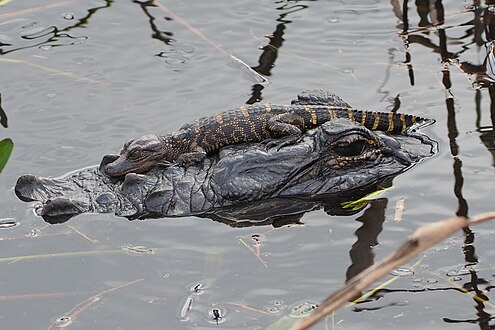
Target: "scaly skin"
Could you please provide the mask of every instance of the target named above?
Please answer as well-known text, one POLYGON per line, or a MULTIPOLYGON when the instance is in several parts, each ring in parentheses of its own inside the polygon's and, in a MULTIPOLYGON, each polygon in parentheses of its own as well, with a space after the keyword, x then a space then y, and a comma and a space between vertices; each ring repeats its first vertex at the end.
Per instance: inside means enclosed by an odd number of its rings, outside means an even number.
POLYGON ((284 145, 296 142, 306 130, 317 127, 326 122, 335 118, 345 118, 356 122, 369 129, 393 133, 400 133, 416 123, 425 119, 412 115, 400 114, 392 112, 363 111, 354 109, 335 95, 328 93, 326 94, 310 94, 306 97, 300 96, 298 101, 293 101, 293 105, 274 105, 268 104, 243 106, 237 109, 218 113, 214 115, 201 118, 193 124, 184 125, 179 131, 161 136, 153 135, 145 135, 135 140, 128 141, 121 152, 119 158, 105 167, 104 172, 111 177, 118 177, 130 173, 144 173, 160 163, 173 163, 188 164, 200 162, 207 154, 213 153, 224 146, 248 142, 258 142, 270 139, 276 144, 284 145), (313 101, 318 104, 308 104, 313 101))
MULTIPOLYGON (((35 210, 49 222, 56 223, 65 221, 78 214, 89 212, 110 213, 130 218, 196 216, 230 219, 235 222, 244 219, 264 221, 278 217, 286 219, 302 211, 323 207, 328 212, 327 204, 340 205, 343 195, 356 197, 366 187, 371 187, 404 171, 423 158, 433 155, 436 150, 436 144, 418 133, 392 135, 379 131, 372 131, 360 125, 345 119, 335 119, 304 133, 301 141, 279 148, 268 148, 258 143, 233 145, 224 147, 217 153, 209 156, 194 166, 157 166, 143 174, 131 173, 121 178, 111 178, 105 175, 96 167, 82 169, 57 178, 44 178, 39 176, 25 175, 19 178, 15 187, 16 194, 22 201, 41 201, 35 210), (325 201, 324 207, 319 201, 325 201)), ((107 155, 102 162, 101 167, 116 159, 117 155, 107 155)))

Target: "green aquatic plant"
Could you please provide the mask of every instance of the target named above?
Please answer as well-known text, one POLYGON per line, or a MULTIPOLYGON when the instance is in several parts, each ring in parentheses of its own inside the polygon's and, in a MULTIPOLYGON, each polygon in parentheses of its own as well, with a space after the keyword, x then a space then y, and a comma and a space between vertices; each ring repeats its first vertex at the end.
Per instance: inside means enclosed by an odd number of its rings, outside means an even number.
POLYGON ((3 6, 12 1, 13 0, 0 0, 0 6, 3 6))
POLYGON ((348 201, 341 203, 342 208, 345 209, 350 209, 354 211, 358 211, 362 209, 366 206, 368 205, 369 201, 376 198, 386 191, 392 188, 393 187, 386 187, 388 188, 381 189, 371 193, 357 200, 348 201))
POLYGON ((5 166, 12 152, 13 148, 13 143, 11 139, 7 138, 0 141, 0 173, 1 173, 5 166))

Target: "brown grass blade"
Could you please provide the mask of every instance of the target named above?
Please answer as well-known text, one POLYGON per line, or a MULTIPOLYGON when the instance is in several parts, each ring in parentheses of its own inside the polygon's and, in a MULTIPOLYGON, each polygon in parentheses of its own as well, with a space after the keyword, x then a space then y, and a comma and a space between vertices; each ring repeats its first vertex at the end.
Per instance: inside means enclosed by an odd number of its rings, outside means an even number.
MULTIPOLYGON (((87 299, 76 306, 67 314, 63 318, 69 320, 73 320, 80 315, 94 304, 100 301, 103 295, 107 294, 114 291, 130 286, 140 282, 145 279, 141 278, 112 288, 99 293, 87 299)), ((71 323, 69 322, 66 324, 67 326, 63 325, 64 326, 57 325, 56 321, 50 325, 47 329, 60 328, 65 329, 71 323)))

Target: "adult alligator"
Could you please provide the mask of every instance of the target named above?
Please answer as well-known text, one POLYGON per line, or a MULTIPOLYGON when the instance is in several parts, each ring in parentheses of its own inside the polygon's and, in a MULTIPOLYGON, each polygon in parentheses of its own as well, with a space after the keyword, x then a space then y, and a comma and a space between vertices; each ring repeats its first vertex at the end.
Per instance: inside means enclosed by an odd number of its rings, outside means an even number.
POLYGON ((392 135, 379 131, 373 131, 348 119, 334 118, 311 130, 306 131, 297 142, 281 147, 267 148, 266 144, 254 143, 236 144, 221 148, 219 152, 208 155, 202 161, 189 166, 174 165, 156 166, 144 174, 129 173, 124 177, 113 178, 102 173, 108 164, 116 160, 119 156, 110 154, 104 158, 99 168, 93 167, 77 171, 58 178, 48 178, 26 175, 19 178, 15 188, 17 196, 24 201, 40 201, 39 213, 47 221, 52 223, 65 221, 75 215, 87 212, 111 213, 129 218, 172 217, 192 215, 226 219, 235 224, 239 220, 254 220, 264 223, 269 222, 282 214, 295 214, 331 204, 337 195, 356 196, 356 191, 362 193, 365 189, 376 188, 377 184, 406 170, 423 158, 430 156, 435 152, 436 144, 423 135, 408 130, 400 134, 392 135))
POLYGON ((356 110, 333 93, 322 91, 309 91, 298 95, 298 100, 293 100, 291 104, 283 106, 270 104, 243 106, 237 109, 218 113, 198 119, 195 123, 182 126, 179 131, 159 136, 151 134, 145 135, 135 140, 129 140, 124 146, 119 157, 105 166, 104 170, 107 175, 115 177, 122 176, 128 173, 144 173, 159 163, 168 164, 175 162, 186 165, 200 162, 206 155, 216 151, 225 146, 239 143, 269 141, 268 144, 281 146, 295 143, 307 129, 316 127, 334 118, 346 118, 360 123, 369 129, 397 133, 402 132, 415 123, 424 119, 412 115, 356 110))

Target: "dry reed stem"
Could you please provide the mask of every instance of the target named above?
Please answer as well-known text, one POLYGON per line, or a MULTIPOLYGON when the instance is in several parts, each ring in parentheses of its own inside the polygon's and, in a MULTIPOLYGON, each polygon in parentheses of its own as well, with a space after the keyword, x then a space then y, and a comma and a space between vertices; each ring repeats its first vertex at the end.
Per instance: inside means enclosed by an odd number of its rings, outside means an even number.
POLYGON ((491 220, 495 219, 495 212, 490 212, 470 218, 456 217, 447 219, 442 221, 426 224, 419 227, 408 240, 404 243, 394 252, 372 266, 366 269, 347 282, 345 286, 328 296, 310 316, 294 325, 291 330, 302 330, 307 329, 319 321, 323 318, 336 310, 378 280, 389 274, 392 270, 404 264, 422 252, 433 246, 463 228, 491 220))

